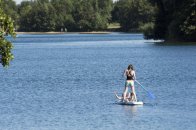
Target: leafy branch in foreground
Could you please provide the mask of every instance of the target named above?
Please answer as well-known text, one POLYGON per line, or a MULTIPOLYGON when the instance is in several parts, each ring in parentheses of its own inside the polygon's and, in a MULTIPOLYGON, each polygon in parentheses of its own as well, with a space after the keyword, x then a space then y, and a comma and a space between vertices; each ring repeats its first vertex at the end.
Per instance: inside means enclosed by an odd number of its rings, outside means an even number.
POLYGON ((13 47, 12 43, 6 39, 6 36, 10 35, 10 36, 15 38, 16 34, 14 30, 14 25, 12 19, 3 12, 1 8, 0 10, 0 62, 3 66, 4 67, 9 66, 10 61, 14 58, 14 57, 11 51, 13 47))

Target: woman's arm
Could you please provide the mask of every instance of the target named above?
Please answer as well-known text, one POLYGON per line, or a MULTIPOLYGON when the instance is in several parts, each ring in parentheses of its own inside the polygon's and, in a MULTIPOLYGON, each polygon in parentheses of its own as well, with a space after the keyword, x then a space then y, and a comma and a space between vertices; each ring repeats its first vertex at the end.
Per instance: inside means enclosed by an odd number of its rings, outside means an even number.
POLYGON ((133 79, 136 80, 136 75, 134 70, 133 73, 133 77, 134 75, 133 79))
POLYGON ((123 76, 126 78, 127 74, 127 70, 124 70, 123 76))

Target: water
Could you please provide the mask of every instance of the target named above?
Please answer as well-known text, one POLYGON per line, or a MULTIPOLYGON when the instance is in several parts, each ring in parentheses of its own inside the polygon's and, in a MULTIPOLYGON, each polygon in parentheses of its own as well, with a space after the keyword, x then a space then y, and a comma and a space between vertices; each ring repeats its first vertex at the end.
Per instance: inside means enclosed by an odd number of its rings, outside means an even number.
POLYGON ((112 34, 77 34, 55 35, 18 35, 17 39, 13 41, 15 58, 8 69, 0 68, 0 130, 94 130, 111 130, 116 129, 131 130, 129 129, 140 130, 166 130, 170 129, 175 130, 196 130, 195 122, 196 118, 196 88, 195 90, 196 82, 196 46, 165 46, 153 43, 153 40, 144 40, 142 34, 124 34, 114 33, 112 34), (136 90, 138 94, 138 98, 145 103, 143 106, 125 106, 116 104, 116 99, 112 91, 118 91, 120 95, 124 87, 124 80, 122 76, 122 71, 131 63, 135 66, 138 81, 147 89, 156 96, 155 100, 150 99, 145 91, 140 86, 136 85, 136 90))

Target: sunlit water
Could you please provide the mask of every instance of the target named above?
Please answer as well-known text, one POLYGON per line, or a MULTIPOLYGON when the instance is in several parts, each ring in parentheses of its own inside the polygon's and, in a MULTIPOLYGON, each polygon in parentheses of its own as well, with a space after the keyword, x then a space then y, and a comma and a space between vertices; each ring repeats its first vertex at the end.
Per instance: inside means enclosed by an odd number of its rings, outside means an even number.
POLYGON ((157 45, 151 40, 144 40, 142 34, 122 34, 115 33, 111 34, 76 34, 54 35, 19 35, 14 41, 14 49, 13 51, 15 58, 8 69, 0 68, 0 130, 95 130, 165 130, 195 130, 196 126, 195 122, 196 118, 196 46, 169 46, 157 45), (139 99, 145 103, 143 106, 126 106, 116 104, 116 99, 112 91, 118 91, 120 96, 124 88, 124 79, 122 76, 122 72, 130 63, 134 65, 137 74, 137 78, 143 86, 156 96, 156 99, 151 99, 147 93, 136 83, 136 89, 139 99))

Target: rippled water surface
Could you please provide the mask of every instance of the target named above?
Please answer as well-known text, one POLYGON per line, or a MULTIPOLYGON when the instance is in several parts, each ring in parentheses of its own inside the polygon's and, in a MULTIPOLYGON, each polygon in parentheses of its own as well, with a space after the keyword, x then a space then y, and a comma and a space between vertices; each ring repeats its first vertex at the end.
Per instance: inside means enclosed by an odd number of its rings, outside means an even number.
POLYGON ((75 34, 53 35, 19 35, 14 41, 14 49, 13 51, 15 58, 8 69, 0 68, 0 130, 91 130, 95 129, 100 130, 163 130, 196 130, 195 122, 196 118, 196 46, 164 46, 159 44, 155 44, 152 40, 144 40, 142 34, 122 34, 114 33, 112 34, 75 34), (118 105, 114 96, 113 91, 117 91, 121 94, 124 87, 124 80, 122 76, 122 72, 131 62, 135 67, 138 81, 147 89, 155 95, 156 99, 151 99, 145 91, 141 87, 136 84, 136 90, 138 94, 138 98, 145 103, 143 106, 132 106, 118 105))

